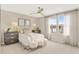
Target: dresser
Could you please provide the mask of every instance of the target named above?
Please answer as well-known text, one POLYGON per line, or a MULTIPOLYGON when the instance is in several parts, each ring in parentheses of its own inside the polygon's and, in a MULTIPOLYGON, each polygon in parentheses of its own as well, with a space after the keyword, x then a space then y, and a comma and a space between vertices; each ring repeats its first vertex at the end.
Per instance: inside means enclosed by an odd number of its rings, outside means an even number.
POLYGON ((18 42, 18 32, 5 32, 4 35, 4 42, 6 45, 18 42))

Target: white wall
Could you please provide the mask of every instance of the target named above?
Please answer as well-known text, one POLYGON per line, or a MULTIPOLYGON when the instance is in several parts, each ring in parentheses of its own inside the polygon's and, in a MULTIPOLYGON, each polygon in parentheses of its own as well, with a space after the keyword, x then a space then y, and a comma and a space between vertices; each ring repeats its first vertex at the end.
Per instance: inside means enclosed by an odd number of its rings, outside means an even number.
POLYGON ((79 46, 79 8, 78 11, 78 15, 77 13, 78 18, 77 23, 77 29, 78 33, 77 31, 77 36, 78 42, 77 40, 78 44, 78 48, 79 46))
POLYGON ((78 20, 77 16, 78 18, 77 13, 79 12, 75 11, 71 13, 70 22, 70 43, 71 45, 75 45, 75 47, 78 43, 77 42, 78 37, 77 39, 77 31, 78 33, 77 28, 77 20, 78 20))
MULTIPOLYGON (((1 31, 1 4, 0 6, 0 33, 1 31)), ((0 42, 1 40, 1 32, 0 34, 0 42)))
POLYGON ((48 28, 47 30, 48 27, 47 18, 42 17, 44 18, 40 18, 36 21, 38 21, 39 28, 41 29, 41 33, 45 35, 46 38, 48 38, 48 28))
POLYGON ((44 22, 45 24, 44 18, 39 18, 38 23, 39 21, 39 28, 41 29, 41 33, 44 34, 45 34, 45 27, 44 22))

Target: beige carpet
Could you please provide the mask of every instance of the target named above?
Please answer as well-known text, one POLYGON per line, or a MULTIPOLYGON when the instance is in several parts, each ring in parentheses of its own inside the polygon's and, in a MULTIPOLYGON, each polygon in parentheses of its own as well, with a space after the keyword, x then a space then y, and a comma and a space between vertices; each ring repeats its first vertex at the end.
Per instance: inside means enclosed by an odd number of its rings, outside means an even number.
POLYGON ((2 54, 25 54, 30 52, 30 50, 28 50, 28 51, 23 48, 19 43, 14 43, 16 44, 5 45, 0 48, 2 54))
POLYGON ((38 49, 38 50, 31 52, 31 54, 42 54, 40 53, 47 54, 78 54, 79 52, 79 48, 73 47, 68 45, 57 43, 49 41, 47 46, 43 48, 38 49))
POLYGON ((79 48, 73 47, 66 45, 53 42, 49 41, 48 40, 48 45, 44 47, 31 51, 26 50, 18 43, 4 46, 0 47, 0 53, 5 54, 9 53, 12 54, 29 54, 27 53, 32 54, 54 54, 67 53, 73 53, 71 54, 75 53, 79 53, 79 48))

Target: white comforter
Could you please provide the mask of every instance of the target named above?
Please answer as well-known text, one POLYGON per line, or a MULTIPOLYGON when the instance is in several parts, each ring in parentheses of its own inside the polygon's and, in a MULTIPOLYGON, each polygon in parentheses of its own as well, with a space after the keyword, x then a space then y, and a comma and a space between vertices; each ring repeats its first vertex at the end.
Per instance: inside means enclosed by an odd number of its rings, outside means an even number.
POLYGON ((20 32, 19 37, 19 41, 27 48, 36 48, 40 46, 45 46, 47 43, 47 39, 44 38, 44 35, 40 34, 33 33, 25 34, 21 34, 20 32))

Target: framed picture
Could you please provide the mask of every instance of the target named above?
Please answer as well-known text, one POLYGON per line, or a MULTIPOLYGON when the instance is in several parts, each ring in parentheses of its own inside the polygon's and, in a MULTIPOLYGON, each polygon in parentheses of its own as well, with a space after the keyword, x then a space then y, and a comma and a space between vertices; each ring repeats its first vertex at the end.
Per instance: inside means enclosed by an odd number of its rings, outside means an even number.
POLYGON ((18 18, 18 25, 20 26, 24 26, 24 19, 22 18, 18 18))
POLYGON ((29 19, 19 18, 18 19, 18 26, 22 27, 29 28, 31 24, 31 21, 29 19))
POLYGON ((31 24, 31 21, 27 19, 25 21, 25 27, 29 28, 31 24))

